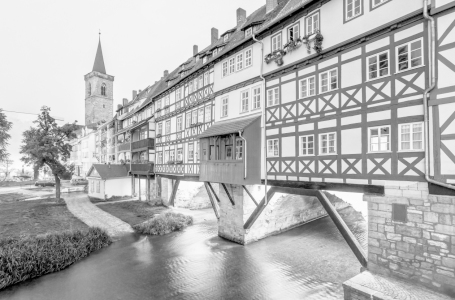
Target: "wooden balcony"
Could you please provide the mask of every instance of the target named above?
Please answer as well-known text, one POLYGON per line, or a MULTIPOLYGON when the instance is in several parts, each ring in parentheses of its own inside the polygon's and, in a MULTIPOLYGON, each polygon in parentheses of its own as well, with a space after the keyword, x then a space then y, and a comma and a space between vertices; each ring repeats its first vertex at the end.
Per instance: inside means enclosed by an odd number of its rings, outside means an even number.
POLYGON ((128 142, 126 143, 124 143, 117 146, 117 150, 118 152, 125 151, 129 151, 130 149, 130 143, 128 142))
POLYGON ((244 174, 244 165, 243 161, 232 160, 226 161, 202 161, 200 165, 200 181, 204 181, 224 183, 237 184, 241 183, 244 184, 243 180, 244 174))
POLYGON ((145 175, 150 175, 154 174, 154 163, 151 162, 147 163, 134 163, 134 161, 131 165, 131 172, 132 174, 145 175))
POLYGON ((132 143, 131 148, 133 151, 139 149, 146 148, 151 149, 155 149, 155 147, 154 138, 148 138, 146 139, 140 140, 132 143))

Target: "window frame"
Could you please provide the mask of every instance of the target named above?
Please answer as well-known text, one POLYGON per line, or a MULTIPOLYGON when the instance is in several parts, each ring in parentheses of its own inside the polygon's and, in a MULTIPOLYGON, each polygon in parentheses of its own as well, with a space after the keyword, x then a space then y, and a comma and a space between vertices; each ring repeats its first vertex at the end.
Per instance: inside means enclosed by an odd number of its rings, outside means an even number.
POLYGON ((189 144, 188 142, 188 161, 190 161, 190 160, 194 162, 194 142, 190 142, 189 144), (190 146, 192 146, 192 149, 190 149, 190 146))
POLYGON ((252 48, 252 47, 250 48, 245 50, 244 53, 243 69, 250 67, 253 65, 252 48), (247 53, 250 52, 250 55, 248 59, 247 57, 247 53), (247 66, 247 62, 249 61, 249 63, 247 66))
POLYGON ((422 121, 418 121, 420 122, 402 123, 398 124, 398 151, 401 152, 423 152, 425 151, 424 147, 425 139, 425 133, 424 122, 422 121), (421 141, 422 143, 422 148, 420 149, 413 149, 413 143, 414 141, 413 136, 414 132, 412 128, 414 127, 412 126, 417 124, 420 124, 422 129, 421 131, 422 137, 421 141), (409 125, 411 126, 410 135, 410 139, 409 143, 411 148, 409 149, 402 149, 402 126, 404 125, 409 125))
MULTIPOLYGON (((392 136, 391 125, 380 125, 376 126, 368 127, 368 149, 367 153, 388 153, 392 152, 392 136), (378 133, 380 133, 381 128, 385 128, 386 126, 389 130, 389 140, 388 142, 389 146, 389 150, 384 150, 372 151, 371 148, 371 129, 378 129, 378 133)), ((382 135, 378 134, 379 141, 382 135)), ((379 149, 381 144, 380 142, 378 143, 379 147, 379 149)))
POLYGON ((293 40, 300 37, 300 21, 298 21, 294 23, 287 27, 286 31, 287 33, 287 41, 290 42, 291 40, 290 30, 293 29, 292 40, 293 40), (294 36, 295 29, 297 26, 299 36, 295 37, 294 36))
POLYGON ((339 89, 339 76, 338 67, 335 67, 335 68, 324 71, 319 73, 319 94, 322 94, 334 91, 339 89), (329 87, 327 91, 322 91, 323 86, 322 83, 322 77, 325 73, 326 74, 328 75, 328 87, 329 87), (330 79, 333 77, 329 76, 332 71, 336 71, 336 77, 337 83, 336 81, 337 87, 335 88, 331 88, 331 84, 330 79))
POLYGON ((275 34, 271 37, 271 52, 273 53, 274 51, 282 49, 283 46, 282 33, 281 31, 275 34), (277 49, 274 49, 274 39, 278 38, 279 36, 279 46, 277 42, 277 49))
POLYGON ((210 105, 206 105, 204 108, 204 122, 206 123, 211 122, 212 116, 211 117, 212 113, 212 106, 210 105))
POLYGON ((313 156, 317 155, 315 153, 315 148, 316 142, 314 136, 314 134, 309 134, 311 135, 303 135, 299 136, 299 156, 304 157, 313 156), (312 154, 308 154, 308 150, 310 149, 308 146, 309 141, 308 140, 309 137, 312 137, 313 141, 312 142, 313 145, 311 149, 313 150, 313 152, 312 154), (307 154, 303 154, 303 144, 302 139, 305 138, 306 138, 306 142, 307 146, 306 150, 307 154))
POLYGON ((167 120, 165 123, 165 134, 167 135, 171 133, 171 120, 167 120))
POLYGON ((243 161, 245 155, 244 150, 244 142, 241 138, 237 137, 235 140, 235 160, 243 161), (240 149, 241 151, 238 150, 240 149))
POLYGON ((379 7, 386 4, 391 2, 393 0, 382 0, 380 4, 374 5, 374 0, 370 0, 370 11, 371 11, 378 8, 379 7))
POLYGON ((229 111, 229 97, 227 96, 222 98, 221 99, 221 107, 220 118, 223 118, 228 117, 229 111), (226 114, 222 113, 224 112, 224 108, 226 108, 226 114), (226 103, 224 103, 224 100, 226 100, 226 103))
POLYGON ((406 72, 412 70, 423 67, 425 66, 425 62, 424 60, 425 56, 424 49, 423 37, 421 37, 411 41, 403 43, 399 45, 395 46, 395 67, 396 73, 406 72), (417 41, 420 41, 421 51, 421 64, 418 66, 412 67, 411 64, 412 59, 411 56, 411 52, 410 48, 412 43, 417 41), (399 59, 398 48, 399 48, 406 45, 408 47, 408 51, 407 55, 408 61, 408 68, 403 70, 399 70, 399 66, 400 64, 399 59))
POLYGON ((337 155, 337 132, 327 132, 323 133, 320 133, 318 136, 318 143, 319 141, 318 149, 319 153, 317 154, 320 156, 324 156, 337 155), (329 147, 330 149, 329 142, 330 142, 329 135, 332 134, 334 135, 334 152, 329 152, 329 147), (323 153, 322 148, 323 150, 322 136, 327 136, 327 143, 328 141, 327 148, 326 146, 328 152, 327 153, 323 153))
MULTIPOLYGON (((222 78, 223 78, 229 75, 229 60, 227 60, 222 63, 222 78), (225 69, 225 65, 226 63, 226 67, 225 69)), ((192 85, 190 86, 192 87, 192 85)), ((192 90, 192 88, 190 89, 192 90)))
POLYGON ((261 106, 262 90, 261 85, 253 87, 252 88, 251 97, 252 101, 251 110, 257 110, 261 108, 261 106), (259 90, 259 93, 257 94, 254 93, 258 90, 259 90), (259 97, 259 101, 256 101, 257 100, 256 97, 259 97), (258 106, 254 105, 258 102, 259 104, 258 106))
POLYGON ((365 61, 366 67, 366 74, 367 82, 369 81, 373 81, 379 79, 392 75, 391 72, 390 56, 390 52, 389 50, 385 50, 372 55, 366 57, 366 63, 365 61), (379 56, 386 53, 387 55, 388 71, 386 75, 384 75, 380 76, 379 60, 379 56), (377 61, 376 62, 377 69, 376 70, 378 77, 372 78, 370 78, 370 74, 369 65, 370 67, 369 59, 373 57, 376 57, 377 61))
POLYGON ((251 36, 253 32, 252 27, 250 27, 246 29, 245 32, 245 37, 247 37, 251 36))
POLYGON ((236 58, 235 56, 233 57, 228 59, 228 75, 229 75, 236 72, 236 58), (232 70, 231 71, 231 66, 234 69, 232 70), (231 63, 232 61, 232 65, 231 63))
POLYGON ((176 131, 182 131, 183 129, 183 119, 182 115, 178 116, 177 115, 176 122, 176 131))
POLYGON ((360 6, 360 11, 358 15, 355 15, 355 1, 357 0, 344 0, 343 4, 344 8, 344 23, 346 23, 355 19, 363 15, 364 13, 364 5, 363 0, 359 0, 360 6), (348 1, 352 1, 353 9, 353 13, 352 17, 349 18, 348 15, 348 1))
POLYGON ((276 138, 272 139, 267 139, 267 158, 272 157, 279 157, 280 155, 280 149, 279 138, 276 138), (273 149, 273 154, 270 154, 269 143, 270 142, 275 142, 276 140, 276 148, 277 154, 275 154, 275 145, 272 145, 273 149))
POLYGON ((279 86, 277 87, 268 89, 267 92, 267 97, 266 104, 267 102, 267 107, 272 107, 280 104, 280 88, 279 86), (274 98, 273 96, 274 103, 270 105, 269 104, 269 91, 276 91, 274 90, 278 90, 278 93, 273 92, 274 98), (278 97, 275 97, 276 94, 278 94, 278 97))
POLYGON ((245 89, 245 90, 240 91, 240 113, 245 113, 249 111, 250 109, 249 110, 250 91, 249 89, 245 89), (244 94, 247 93, 247 97, 245 98, 244 99, 244 94), (246 105, 245 105, 244 104, 244 100, 246 100, 246 105), (245 109, 244 110, 244 105, 245 107, 245 109))
POLYGON ((316 95, 316 88, 317 90, 316 83, 316 76, 314 75, 300 79, 299 82, 299 99, 302 99, 314 96, 316 95), (307 95, 305 96, 303 96, 302 87, 302 83, 305 81, 307 85, 307 95), (311 89, 308 87, 310 86, 308 82, 309 82, 310 79, 313 79, 314 83, 313 81, 314 88, 313 89, 313 94, 308 94, 308 93, 311 89))
POLYGON ((240 53, 235 56, 236 60, 235 69, 236 72, 240 71, 244 68, 243 65, 244 67, 244 62, 243 57, 244 53, 242 53, 244 52, 240 53), (240 68, 239 66, 240 63, 240 68), (240 56, 240 60, 239 58, 240 56))
POLYGON ((305 32, 307 36, 315 34, 317 30, 321 31, 321 22, 320 13, 319 11, 320 10, 316 11, 305 18, 305 32), (316 30, 313 29, 314 21, 315 20, 313 20, 316 15, 318 16, 318 20, 317 25, 318 25, 316 30), (309 31, 308 20, 310 20, 311 18, 312 30, 311 32, 309 31))

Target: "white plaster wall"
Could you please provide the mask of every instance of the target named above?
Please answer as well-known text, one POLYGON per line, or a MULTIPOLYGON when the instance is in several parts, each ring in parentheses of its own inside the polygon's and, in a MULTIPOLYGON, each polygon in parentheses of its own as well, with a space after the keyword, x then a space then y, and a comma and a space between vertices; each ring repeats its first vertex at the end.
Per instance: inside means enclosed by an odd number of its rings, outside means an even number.
POLYGON ((110 179, 105 181, 105 189, 106 197, 109 198, 113 196, 127 196, 132 194, 131 183, 131 179, 130 177, 126 177, 124 178, 110 179))
POLYGON ((100 179, 91 179, 93 178, 89 179, 88 192, 89 197, 97 198, 99 199, 103 199, 105 198, 104 193, 105 188, 104 185, 104 181, 100 179), (98 193, 96 188, 97 182, 100 182, 100 192, 98 193), (90 187, 92 183, 93 181, 93 192, 92 192, 90 187))
POLYGON ((452 5, 455 1, 453 0, 433 0, 435 4, 435 8, 437 8, 447 4, 451 4, 452 2, 452 5))

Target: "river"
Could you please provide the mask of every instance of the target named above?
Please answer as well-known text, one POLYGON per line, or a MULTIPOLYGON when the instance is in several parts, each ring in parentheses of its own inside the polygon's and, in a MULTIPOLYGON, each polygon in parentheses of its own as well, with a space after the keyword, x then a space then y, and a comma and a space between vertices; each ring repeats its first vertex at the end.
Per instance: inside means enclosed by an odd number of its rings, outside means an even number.
MULTIPOLYGON (((141 299, 301 299, 343 299, 343 291, 341 283, 359 273, 361 266, 330 218, 326 217, 288 231, 245 246, 239 245, 223 239, 217 236, 217 224, 212 210, 193 211, 195 224, 181 232, 175 232, 165 236, 148 237, 134 234, 123 237, 107 248, 99 251, 63 271, 18 284, 0 292, 0 299, 34 300, 73 299, 126 299, 130 300, 141 299)), ((366 243, 366 224, 360 214, 349 208, 342 211, 343 218, 364 246, 366 243)))

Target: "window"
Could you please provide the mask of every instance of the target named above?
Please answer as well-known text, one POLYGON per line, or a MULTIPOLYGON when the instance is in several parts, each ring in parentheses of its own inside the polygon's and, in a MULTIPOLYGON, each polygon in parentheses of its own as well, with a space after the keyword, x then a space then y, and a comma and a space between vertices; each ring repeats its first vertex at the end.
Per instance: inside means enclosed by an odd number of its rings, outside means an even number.
POLYGON ((194 92, 198 90, 198 79, 196 78, 195 77, 193 86, 194 88, 194 92))
POLYGON ((390 0, 372 0, 372 8, 375 8, 383 4, 384 3, 388 2, 390 0))
POLYGON ((198 123, 203 123, 204 121, 204 108, 202 107, 198 109, 198 123))
POLYGON ((320 134, 320 153, 321 155, 328 154, 336 154, 336 133, 326 133, 324 134, 320 134))
POLYGON ((245 37, 248 37, 252 35, 252 27, 248 27, 250 28, 246 29, 245 33, 245 37))
POLYGON ((288 28, 288 41, 293 41, 300 37, 299 28, 299 24, 297 23, 288 28))
POLYGON ((209 105, 207 106, 205 106, 205 121, 206 123, 211 121, 211 106, 209 105))
POLYGON ((252 109, 257 109, 261 107, 261 87, 256 87, 254 88, 253 89, 253 98, 252 109))
POLYGON ((334 70, 327 71, 320 74, 320 86, 321 84, 320 92, 322 93, 334 90, 338 88, 338 82, 337 69, 332 69, 334 70))
POLYGON ((242 160, 243 158, 243 140, 239 139, 237 139, 236 142, 236 154, 235 152, 236 158, 234 159, 238 160, 242 160))
POLYGON ((201 160, 200 159, 199 153, 200 145, 199 141, 196 142, 196 147, 195 152, 197 161, 201 160))
POLYGON ((90 181, 90 192, 92 192, 93 194, 94 190, 94 181, 90 181))
POLYGON ((278 139, 270 139, 272 140, 267 140, 267 157, 275 157, 279 155, 279 148, 278 139))
POLYGON ((398 65, 396 70, 401 71, 421 66, 423 65, 422 40, 423 39, 419 39, 405 44, 397 47, 397 63, 398 65))
POLYGON ((235 71, 235 58, 231 58, 229 61, 229 74, 234 73, 235 71))
POLYGON ((161 99, 157 101, 156 104, 156 109, 161 109, 161 99))
POLYGON ((171 122, 169 119, 167 122, 166 120, 165 127, 165 132, 166 134, 170 134, 171 132, 171 122))
POLYGON ((163 162, 163 154, 160 150, 160 152, 158 152, 158 164, 162 164, 163 162))
POLYGON ((225 41, 226 43, 229 38, 229 34, 225 34, 227 35, 224 35, 223 39, 224 43, 225 41))
POLYGON ((232 146, 230 145, 228 146, 226 146, 226 159, 231 160, 232 158, 232 146))
POLYGON ((272 48, 272 52, 278 50, 282 48, 282 44, 281 33, 278 34, 272 37, 272 42, 271 44, 272 48))
MULTIPOLYGON (((176 89, 176 101, 178 101, 182 99, 182 87, 180 87, 176 89)), ((169 101, 170 97, 168 94, 165 99, 166 101, 166 105, 169 105, 169 101)))
POLYGON ((402 150, 411 150, 409 151, 423 150, 423 122, 418 123, 402 124, 399 125, 399 132, 400 136, 399 149, 402 150))
POLYGON ((245 51, 245 68, 251 66, 252 64, 252 49, 249 49, 245 51))
POLYGON ((203 83, 203 75, 200 75, 199 78, 199 88, 202 88, 204 84, 203 83))
POLYGON ((277 86, 276 88, 270 89, 267 92, 267 106, 271 106, 278 105, 279 103, 279 89, 277 86))
POLYGON ((221 99, 222 104, 221 107, 221 117, 227 117, 228 115, 228 97, 221 99))
POLYGON ((392 206, 392 221, 397 222, 401 222, 406 223, 407 221, 407 205, 403 204, 397 204, 393 203, 392 206))
POLYGON ((362 5, 361 0, 345 0, 345 18, 346 20, 350 20, 362 14, 362 9, 361 5, 362 5))
POLYGON ((180 117, 177 117, 177 131, 181 131, 183 130, 182 121, 182 116, 178 116, 180 117))
POLYGON ((162 135, 162 123, 158 123, 158 134, 161 135, 162 135))
POLYGON ((96 181, 96 193, 100 193, 100 181, 96 181))
POLYGON ((369 140, 370 144, 369 151, 372 152, 390 151, 390 126, 379 126, 381 127, 377 127, 369 128, 369 140))
POLYGON ((242 68, 243 70, 243 53, 242 53, 238 55, 237 56, 237 71, 241 70, 242 68))
POLYGON ((206 72, 204 74, 204 85, 208 85, 210 83, 209 80, 209 74, 210 73, 206 72))
POLYGON ((249 90, 248 90, 241 92, 241 112, 247 112, 249 109, 249 90))
POLYGON ((170 152, 170 161, 175 161, 175 151, 173 150, 168 151, 170 152))
POLYGON ((306 18, 306 25, 307 35, 310 35, 314 33, 319 30, 319 12, 318 12, 306 18))
MULTIPOLYGON (((168 106, 170 103, 170 95, 166 95, 164 98, 164 106, 168 106)), ((178 97, 180 93, 180 89, 177 89, 176 93, 178 94, 178 97)))
POLYGON ((194 160, 194 145, 193 143, 189 143, 188 146, 188 160, 192 160, 190 161, 194 160))
POLYGON ((104 82, 101 87, 101 95, 106 96, 106 85, 104 82))
POLYGON ((189 128, 191 124, 191 114, 189 111, 186 115, 186 128, 189 128))
MULTIPOLYGON (((223 62, 222 67, 222 76, 224 77, 228 75, 228 61, 224 61, 226 62, 223 62)), ((192 89, 192 85, 190 85, 190 93, 192 89)))
POLYGON ((165 151, 165 158, 164 156, 165 163, 168 163, 169 161, 169 151, 165 151))
POLYGON ((183 161, 183 152, 182 148, 178 148, 180 149, 177 149, 177 161, 183 161))
POLYGON ((300 147, 301 145, 300 155, 304 156, 313 155, 314 155, 314 136, 312 135, 308 135, 306 136, 301 136, 300 139, 300 147))
POLYGON ((315 94, 315 76, 310 77, 306 78, 300 80, 300 98, 308 97, 310 96, 314 96, 315 94))
POLYGON ((387 51, 368 57, 367 62, 368 60, 368 79, 371 80, 377 78, 378 78, 389 75, 389 60, 388 53, 387 51))
POLYGON ((196 124, 198 119, 197 112, 197 110, 193 110, 195 111, 192 111, 192 120, 191 124, 196 124))

